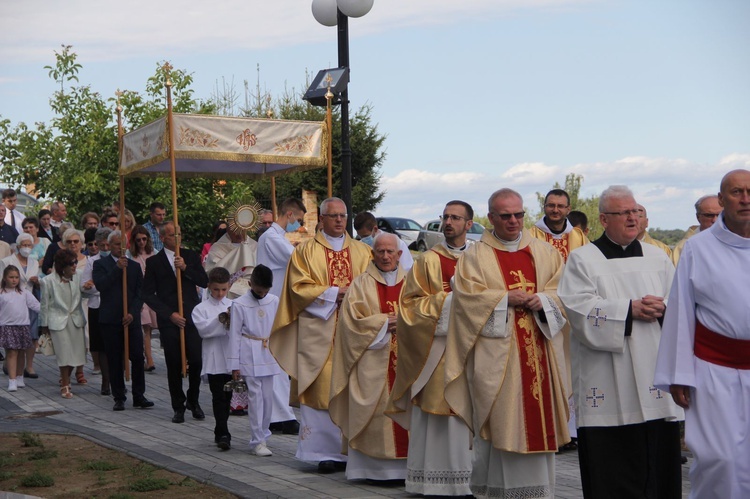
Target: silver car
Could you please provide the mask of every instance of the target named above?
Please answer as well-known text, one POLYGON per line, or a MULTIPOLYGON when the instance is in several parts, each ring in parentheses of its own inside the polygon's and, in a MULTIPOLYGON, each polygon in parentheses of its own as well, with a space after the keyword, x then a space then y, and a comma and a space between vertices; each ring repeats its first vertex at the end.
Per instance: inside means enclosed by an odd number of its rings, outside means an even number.
MULTIPOLYGON (((419 233, 417 240, 417 251, 424 252, 431 248, 445 239, 442 229, 442 223, 440 219, 435 219, 426 223, 419 233)), ((478 241, 485 229, 481 224, 475 222, 468 231, 466 239, 472 242, 478 241)))

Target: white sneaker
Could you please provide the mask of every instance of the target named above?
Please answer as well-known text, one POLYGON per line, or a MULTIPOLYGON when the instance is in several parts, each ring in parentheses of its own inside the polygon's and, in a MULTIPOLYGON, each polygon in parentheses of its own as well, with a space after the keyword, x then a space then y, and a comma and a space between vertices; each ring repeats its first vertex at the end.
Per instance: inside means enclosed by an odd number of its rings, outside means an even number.
POLYGON ((8 390, 9 392, 13 392, 17 391, 17 380, 15 379, 9 379, 8 384, 8 390))
POLYGON ((23 375, 19 376, 17 376, 16 381, 18 389, 19 388, 23 388, 25 387, 25 383, 23 377, 23 375))
POLYGON ((251 454, 261 457, 263 457, 272 456, 272 452, 268 449, 265 443, 260 443, 252 449, 251 450, 251 454))

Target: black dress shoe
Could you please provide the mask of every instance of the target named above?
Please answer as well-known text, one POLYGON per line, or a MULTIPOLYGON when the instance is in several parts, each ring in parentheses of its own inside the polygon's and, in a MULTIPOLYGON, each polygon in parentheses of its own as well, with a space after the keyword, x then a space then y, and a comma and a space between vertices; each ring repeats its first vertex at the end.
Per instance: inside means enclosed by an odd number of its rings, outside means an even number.
POLYGON ((322 474, 331 474, 336 472, 335 462, 330 460, 328 460, 319 462, 318 468, 318 472, 322 474))
POLYGON ((220 437, 219 438, 217 444, 220 450, 229 450, 231 447, 231 441, 229 436, 225 435, 224 435, 220 437))
POLYGON ((269 424, 269 431, 279 433, 279 432, 283 432, 283 427, 284 423, 282 422, 274 422, 269 424))
POLYGON ((113 407, 113 411, 123 411, 125 410, 124 401, 118 400, 116 400, 114 405, 113 407))
POLYGON ((201 420, 205 419, 205 414, 201 408, 199 404, 196 403, 195 405, 191 404, 186 404, 186 409, 192 412, 192 416, 195 419, 201 420))
POLYGON ((336 471, 346 471, 347 466, 347 462, 333 461, 334 462, 334 466, 336 471))
POLYGON ((174 423, 184 423, 185 419, 184 418, 184 410, 177 410, 179 411, 175 411, 175 412, 172 419, 170 420, 174 423))
POLYGON ((290 420, 282 422, 282 433, 289 435, 298 435, 300 427, 298 421, 294 420, 290 420))
POLYGON ((136 408, 149 408, 154 406, 153 402, 145 398, 142 399, 137 401, 133 401, 133 407, 136 408))
POLYGON ((40 376, 36 373, 30 373, 26 370, 24 370, 24 377, 27 378, 34 379, 38 379, 39 377, 40 376))

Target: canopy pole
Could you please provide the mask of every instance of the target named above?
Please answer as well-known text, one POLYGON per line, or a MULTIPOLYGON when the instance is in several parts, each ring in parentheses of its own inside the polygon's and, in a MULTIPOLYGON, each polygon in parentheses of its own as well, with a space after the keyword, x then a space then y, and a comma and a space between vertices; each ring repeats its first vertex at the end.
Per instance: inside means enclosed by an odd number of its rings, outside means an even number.
POLYGON ((271 176, 271 201, 272 209, 274 220, 277 218, 278 214, 277 202, 276 197, 276 180, 275 176, 271 176))
POLYGON ((328 88, 327 92, 325 96, 327 102, 326 123, 328 130, 328 141, 327 146, 328 150, 327 173, 327 182, 328 198, 333 197, 332 174, 332 144, 333 140, 332 133, 332 100, 334 95, 331 91, 332 76, 329 73, 326 77, 328 88))
MULTIPOLYGON (((178 220, 177 189, 175 157, 175 139, 173 121, 173 110, 171 92, 172 83, 170 73, 172 67, 169 63, 165 63, 163 67, 166 76, 167 104, 167 123, 169 142, 169 153, 171 173, 171 187, 172 199, 173 221, 175 232, 175 258, 180 257, 181 235, 178 220)), ((175 266, 175 270, 177 285, 178 315, 184 318, 181 269, 175 266)), ((180 340, 181 368, 182 376, 186 378, 187 372, 185 338, 185 328, 180 326, 180 340)))
MULTIPOLYGON (((124 357, 123 361, 125 380, 130 382, 129 355, 129 325, 124 324, 128 314, 127 277, 127 265, 122 271, 122 301, 123 311, 124 357)), ((127 240, 125 232, 125 184, 124 175, 119 175, 119 215, 121 239, 121 258, 125 256, 124 252, 127 246, 127 240)), ((122 154, 124 132, 122 122, 122 107, 119 101, 121 93, 119 88, 116 93, 117 97, 117 104, 116 108, 118 124, 118 155, 122 154)))

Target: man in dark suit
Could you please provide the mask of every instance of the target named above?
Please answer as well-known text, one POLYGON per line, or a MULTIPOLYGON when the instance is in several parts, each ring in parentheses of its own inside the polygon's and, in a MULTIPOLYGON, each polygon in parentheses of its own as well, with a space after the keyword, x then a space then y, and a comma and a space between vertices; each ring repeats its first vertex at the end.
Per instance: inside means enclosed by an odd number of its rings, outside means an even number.
POLYGON ((175 255, 176 242, 175 227, 171 222, 159 227, 160 238, 164 245, 163 250, 147 260, 144 284, 144 300, 156 313, 161 343, 166 359, 169 390, 174 414, 171 422, 183 424, 185 409, 190 410, 194 419, 204 419, 205 415, 199 404, 200 375, 202 368, 202 358, 201 339, 191 317, 193 309, 200 301, 196 287, 206 288, 208 284, 208 277, 201 264, 199 255, 191 250, 180 248, 180 256, 175 255), (180 327, 185 329, 185 347, 189 371, 189 385, 186 397, 182 387, 180 337, 180 327), (175 268, 179 268, 181 272, 183 315, 178 314, 178 301, 175 268))
POLYGON ((112 394, 115 401, 113 411, 123 411, 126 398, 126 392, 123 372, 124 326, 128 326, 129 359, 131 363, 131 372, 133 399, 133 406, 139 408, 153 407, 154 403, 144 398, 145 388, 143 341, 140 318, 141 309, 143 305, 142 292, 143 277, 140 265, 123 255, 121 231, 114 231, 107 237, 111 254, 94 262, 92 276, 95 285, 100 294, 99 321, 101 333, 108 364, 112 394), (127 315, 123 315, 123 271, 127 267, 127 315))

